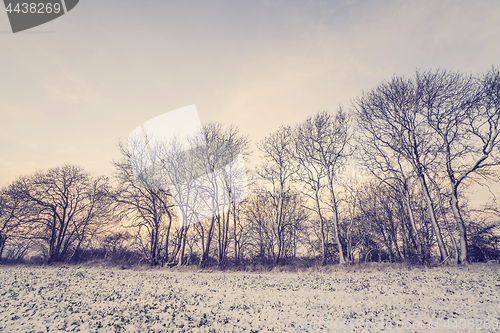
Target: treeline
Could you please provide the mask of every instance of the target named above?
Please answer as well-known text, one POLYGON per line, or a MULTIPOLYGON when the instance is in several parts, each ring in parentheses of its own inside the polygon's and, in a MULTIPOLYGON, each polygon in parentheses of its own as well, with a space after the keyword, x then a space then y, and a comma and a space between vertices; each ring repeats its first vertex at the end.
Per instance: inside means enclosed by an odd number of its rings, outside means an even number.
POLYGON ((41 262, 76 262, 99 259, 132 264, 222 266, 255 263, 273 265, 306 261, 320 264, 353 263, 375 261, 452 264, 500 259, 500 207, 496 201, 485 199, 480 211, 468 207, 468 192, 473 184, 500 181, 500 70, 493 68, 483 75, 475 76, 444 70, 421 72, 410 78, 396 76, 363 93, 346 109, 339 108, 335 113, 320 112, 293 126, 283 126, 257 144, 262 164, 254 168, 247 168, 248 185, 234 185, 231 175, 238 171, 229 170, 209 189, 205 186, 196 198, 217 208, 213 216, 193 224, 183 223, 187 215, 200 216, 196 208, 180 210, 178 194, 183 192, 164 184, 184 184, 203 175, 210 175, 239 156, 250 157, 249 140, 235 127, 212 123, 204 126, 202 135, 207 147, 188 154, 166 154, 161 160, 161 168, 151 165, 138 176, 133 156, 137 157, 137 146, 120 144, 122 159, 114 162, 115 172, 112 178, 95 177, 78 166, 67 165, 20 177, 0 192, 0 259, 13 262, 32 257, 41 262), (224 196, 214 192, 213 188, 224 189, 228 194, 224 196), (166 171, 170 182, 160 181, 165 175, 166 171))

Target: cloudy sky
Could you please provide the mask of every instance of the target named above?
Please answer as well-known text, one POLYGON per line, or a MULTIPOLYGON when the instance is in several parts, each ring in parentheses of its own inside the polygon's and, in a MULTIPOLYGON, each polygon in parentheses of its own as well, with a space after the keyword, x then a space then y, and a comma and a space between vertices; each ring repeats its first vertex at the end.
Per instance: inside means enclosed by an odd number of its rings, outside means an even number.
POLYGON ((292 125, 321 110, 336 110, 340 105, 348 107, 351 99, 394 75, 412 76, 416 69, 452 69, 470 73, 484 73, 493 65, 500 66, 500 0, 462 1, 458 0, 306 1, 277 0, 217 1, 176 1, 82 0, 71 12, 51 22, 17 34, 12 34, 6 12, 0 11, 0 186, 6 186, 18 176, 66 163, 77 164, 97 174, 111 175, 113 171, 111 160, 120 158, 116 143, 125 140, 133 129, 150 118, 187 105, 196 104, 202 123, 213 121, 236 125, 255 142, 260 140, 283 124, 292 125))

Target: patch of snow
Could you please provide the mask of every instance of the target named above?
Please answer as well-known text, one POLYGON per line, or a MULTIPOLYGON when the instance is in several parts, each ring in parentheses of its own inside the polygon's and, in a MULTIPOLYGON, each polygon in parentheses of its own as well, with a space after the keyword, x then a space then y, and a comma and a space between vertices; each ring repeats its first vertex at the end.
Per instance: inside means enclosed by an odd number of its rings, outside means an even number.
POLYGON ((279 332, 314 331, 323 326, 322 331, 351 331, 362 332, 377 331, 381 327, 368 325, 388 323, 398 326, 398 331, 417 332, 462 332, 479 329, 479 320, 488 320, 490 328, 482 331, 500 330, 500 269, 496 265, 491 267, 473 268, 451 268, 402 270, 396 269, 322 272, 318 271, 293 273, 203 272, 182 272, 165 269, 140 271, 96 268, 0 266, 0 332, 65 332, 69 331, 116 332, 242 332, 274 331, 279 332), (466 328, 460 330, 460 322, 466 322, 466 328))

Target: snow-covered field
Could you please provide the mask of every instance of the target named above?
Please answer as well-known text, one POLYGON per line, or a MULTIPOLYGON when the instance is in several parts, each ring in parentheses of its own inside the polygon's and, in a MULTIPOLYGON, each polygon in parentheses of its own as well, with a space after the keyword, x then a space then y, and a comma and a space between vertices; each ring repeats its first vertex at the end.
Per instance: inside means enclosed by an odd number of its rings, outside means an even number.
POLYGON ((384 268, 346 269, 331 267, 322 271, 314 270, 295 273, 280 272, 260 273, 238 272, 203 272, 162 269, 129 270, 76 267, 48 267, 0 266, 0 332, 52 332, 65 331, 102 332, 258 332, 337 331, 374 332, 378 331, 429 332, 500 331, 500 269, 498 265, 473 265, 465 268, 407 269, 384 268))

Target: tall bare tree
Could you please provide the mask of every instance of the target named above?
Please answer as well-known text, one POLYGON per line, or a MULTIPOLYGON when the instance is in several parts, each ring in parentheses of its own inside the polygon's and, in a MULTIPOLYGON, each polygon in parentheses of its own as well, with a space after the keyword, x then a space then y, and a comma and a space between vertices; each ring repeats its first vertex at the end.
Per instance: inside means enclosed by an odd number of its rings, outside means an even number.
MULTIPOLYGON (((245 170, 238 167, 243 163, 243 159, 237 163, 236 159, 246 157, 249 153, 249 140, 247 136, 241 134, 238 128, 234 126, 224 128, 221 124, 212 122, 203 127, 204 136, 207 143, 206 157, 199 160, 207 161, 205 167, 208 173, 212 173, 217 174, 222 172, 223 183, 221 188, 217 188, 217 179, 212 180, 215 191, 228 193, 227 202, 219 202, 218 205, 224 207, 218 214, 212 218, 208 231, 202 258, 202 266, 208 258, 214 226, 217 228, 217 243, 218 263, 223 264, 226 260, 229 248, 230 236, 233 238, 234 252, 235 261, 239 259, 238 250, 238 239, 236 233, 240 219, 237 207, 241 197, 245 196, 247 185, 246 183, 240 183, 244 176, 245 170), (231 224, 230 226, 232 216, 232 236, 230 234, 231 224)), ((211 198, 218 198, 221 196, 217 193, 213 193, 211 198)))
POLYGON ((151 265, 157 265, 162 261, 168 261, 170 232, 173 220, 176 216, 173 210, 173 204, 171 196, 166 187, 166 181, 159 166, 155 167, 144 168, 139 178, 134 172, 133 163, 145 164, 152 159, 140 144, 135 145, 132 140, 127 147, 120 143, 119 148, 122 155, 122 160, 113 162, 115 167, 115 175, 118 185, 114 198, 120 218, 127 221, 128 226, 137 228, 138 238, 151 265), (165 239, 165 245, 160 244, 161 239, 165 239), (142 237, 145 231, 147 238, 142 237), (167 234, 162 238, 162 233, 167 234))
POLYGON ((337 172, 344 164, 349 155, 348 146, 351 136, 349 132, 349 119, 344 111, 340 108, 335 115, 325 112, 320 112, 295 127, 295 139, 294 159, 301 167, 298 173, 301 180, 311 191, 311 196, 315 203, 315 210, 319 217, 322 259, 322 264, 326 264, 327 258, 327 238, 325 210, 322 204, 323 189, 326 189, 328 198, 327 202, 333 217, 333 225, 334 239, 338 249, 340 265, 345 263, 344 250, 340 234, 337 196, 335 188, 337 172))
POLYGON ((358 119, 358 123, 364 134, 374 141, 378 141, 381 146, 392 150, 410 164, 418 179, 438 245, 441 261, 448 260, 448 253, 442 235, 440 226, 437 219, 435 209, 426 177, 425 169, 431 167, 435 160, 437 152, 432 142, 432 133, 419 109, 421 105, 421 88, 414 80, 401 77, 393 77, 392 79, 381 84, 376 88, 367 92, 355 100, 354 107, 358 119))
POLYGON ((293 131, 291 127, 281 127, 278 131, 265 138, 258 146, 263 154, 263 158, 267 163, 257 173, 267 182, 263 185, 269 189, 265 190, 271 205, 271 212, 274 216, 274 225, 276 229, 276 233, 278 249, 274 259, 278 264, 283 255, 286 225, 291 222, 285 220, 286 214, 286 209, 285 205, 290 201, 290 194, 293 192, 291 188, 293 177, 297 173, 297 168, 294 163, 293 156, 294 143, 293 142, 293 131))
POLYGON ((450 185, 450 205, 459 230, 460 240, 460 252, 459 261, 463 263, 467 262, 467 231, 459 204, 460 185, 473 176, 486 172, 490 167, 498 165, 500 161, 498 151, 500 144, 500 73, 497 68, 493 68, 481 78, 474 78, 460 73, 441 70, 434 72, 417 72, 416 80, 421 89, 421 111, 426 118, 427 123, 434 131, 450 185))
POLYGON ((399 201, 403 204, 401 214, 407 222, 408 237, 417 255, 418 261, 422 261, 429 256, 423 252, 422 244, 412 203, 411 186, 412 174, 413 174, 411 166, 402 156, 379 140, 374 140, 370 132, 360 127, 356 138, 358 143, 358 154, 359 159, 367 168, 370 172, 371 176, 390 187, 397 196, 399 201))
POLYGON ((94 235, 109 221, 111 210, 110 186, 107 178, 103 177, 94 178, 80 167, 65 165, 28 176, 20 177, 9 187, 8 194, 30 207, 31 215, 26 217, 31 227, 37 231, 37 237, 45 241, 48 248, 48 261, 52 262, 70 259, 94 235))

